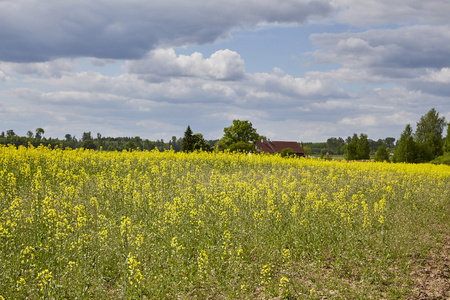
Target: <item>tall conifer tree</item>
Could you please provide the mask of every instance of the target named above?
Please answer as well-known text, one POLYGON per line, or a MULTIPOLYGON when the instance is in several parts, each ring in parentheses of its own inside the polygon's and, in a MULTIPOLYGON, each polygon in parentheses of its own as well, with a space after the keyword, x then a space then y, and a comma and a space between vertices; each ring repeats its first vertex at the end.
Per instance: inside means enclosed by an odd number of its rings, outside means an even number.
POLYGON ((182 148, 181 150, 185 152, 190 152, 192 151, 194 147, 194 143, 193 132, 190 127, 189 124, 184 134, 184 136, 182 144, 182 148))

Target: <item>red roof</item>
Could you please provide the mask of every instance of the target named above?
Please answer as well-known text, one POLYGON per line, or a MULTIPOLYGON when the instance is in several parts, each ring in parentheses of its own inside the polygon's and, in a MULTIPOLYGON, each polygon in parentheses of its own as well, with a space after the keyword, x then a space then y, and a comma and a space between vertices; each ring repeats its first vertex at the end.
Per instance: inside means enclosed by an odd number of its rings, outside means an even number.
POLYGON ((304 155, 304 151, 302 147, 296 142, 282 141, 259 141, 258 139, 257 144, 257 149, 259 152, 272 153, 281 153, 282 149, 288 148, 292 149, 297 155, 304 155))

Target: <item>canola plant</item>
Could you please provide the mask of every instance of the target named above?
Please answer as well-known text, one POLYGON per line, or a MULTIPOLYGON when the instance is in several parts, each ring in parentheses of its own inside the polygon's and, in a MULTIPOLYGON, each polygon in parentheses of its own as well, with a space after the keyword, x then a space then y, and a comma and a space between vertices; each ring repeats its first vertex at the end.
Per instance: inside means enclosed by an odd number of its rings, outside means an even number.
POLYGON ((320 262, 328 257, 339 276, 350 271, 345 269, 347 261, 379 259, 382 263, 370 265, 371 270, 354 275, 363 280, 384 271, 383 264, 409 250, 408 238, 432 216, 438 221, 448 220, 450 192, 450 168, 445 166, 334 161, 292 158, 286 159, 276 155, 252 155, 217 152, 182 153, 151 151, 115 152, 51 149, 43 146, 27 147, 0 146, 0 299, 81 298, 111 299, 116 298, 200 298, 204 297, 235 298, 304 295, 315 296, 322 286, 303 282, 299 266, 306 261, 320 262))

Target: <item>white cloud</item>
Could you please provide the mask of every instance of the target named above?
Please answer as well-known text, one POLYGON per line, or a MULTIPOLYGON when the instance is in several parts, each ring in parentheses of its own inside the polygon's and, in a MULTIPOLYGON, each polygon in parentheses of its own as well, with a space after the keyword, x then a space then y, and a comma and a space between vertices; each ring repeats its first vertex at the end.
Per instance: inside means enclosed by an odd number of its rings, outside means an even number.
POLYGON ((428 70, 428 74, 422 77, 423 80, 429 82, 442 83, 446 84, 450 83, 450 68, 443 68, 439 70, 428 70))
POLYGON ((212 54, 210 58, 204 59, 202 54, 197 52, 189 56, 183 55, 177 56, 174 49, 158 49, 149 53, 144 59, 135 61, 128 61, 127 65, 127 69, 129 73, 141 74, 143 77, 152 81, 156 78, 185 76, 188 77, 198 77, 221 80, 237 80, 243 77, 245 72, 245 64, 239 54, 233 51, 227 50, 220 50, 212 54))
POLYGON ((259 88, 257 89, 263 89, 267 91, 271 91, 271 95, 278 93, 290 96, 302 98, 324 98, 332 96, 341 97, 347 97, 347 95, 343 89, 339 88, 334 82, 309 76, 302 78, 289 75, 283 75, 281 76, 277 73, 267 74, 269 73, 258 73, 250 76, 249 80, 259 88))
POLYGON ((364 115, 354 118, 344 118, 338 122, 341 124, 356 126, 365 126, 363 127, 369 126, 373 127, 379 124, 376 119, 375 116, 371 115, 364 115))

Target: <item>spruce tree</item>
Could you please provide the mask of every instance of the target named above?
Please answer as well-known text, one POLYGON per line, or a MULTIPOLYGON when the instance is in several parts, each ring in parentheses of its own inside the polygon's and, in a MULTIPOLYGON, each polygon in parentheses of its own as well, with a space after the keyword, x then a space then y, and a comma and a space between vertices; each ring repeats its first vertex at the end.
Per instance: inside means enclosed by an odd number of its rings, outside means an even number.
POLYGON ((407 124, 398 142, 397 148, 394 153, 393 160, 395 162, 401 162, 412 163, 416 162, 417 149, 416 142, 414 141, 412 129, 410 124, 407 124))
POLYGON ((194 142, 193 133, 189 125, 188 126, 184 134, 183 142, 182 143, 182 147, 181 151, 187 152, 191 152, 194 148, 194 142))

